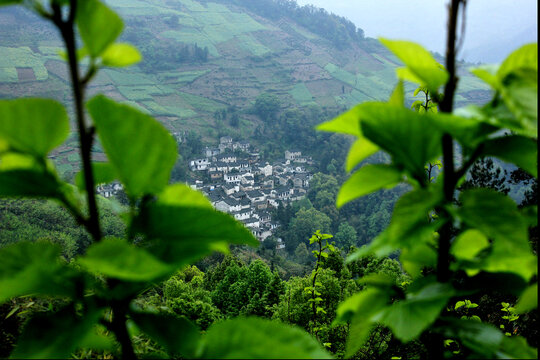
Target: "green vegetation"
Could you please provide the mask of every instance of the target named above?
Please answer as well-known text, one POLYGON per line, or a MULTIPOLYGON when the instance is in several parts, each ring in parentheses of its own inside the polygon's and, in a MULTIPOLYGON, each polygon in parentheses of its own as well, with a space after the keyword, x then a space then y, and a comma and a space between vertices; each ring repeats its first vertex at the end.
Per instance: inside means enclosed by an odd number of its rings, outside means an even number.
POLYGON ((48 73, 43 63, 43 59, 38 55, 36 55, 29 47, 19 47, 17 48, 0 46, 0 82, 16 82, 20 80, 28 80, 26 79, 19 79, 17 73, 17 69, 23 69, 27 68, 31 69, 36 80, 42 81, 48 79, 48 73))
MULTIPOLYGON (((275 93, 260 91, 246 116, 258 117, 255 138, 271 138, 260 151, 269 158, 281 153, 284 144, 316 149, 321 172, 314 174, 306 199, 274 210, 288 248, 280 255, 276 239, 268 239, 255 253, 246 247, 260 245, 247 229, 227 214, 217 212, 203 195, 174 180, 185 177, 185 159, 201 153, 203 146, 200 134, 189 132, 179 145, 164 127, 146 113, 102 95, 84 98, 90 82, 103 67, 129 67, 142 59, 133 45, 117 42, 124 24, 118 15, 99 0, 52 1, 45 9, 40 2, 23 2, 59 30, 65 44, 72 85, 72 105, 82 163, 74 185, 60 179, 69 164, 54 165, 49 154, 70 139, 69 111, 57 100, 29 98, 0 101, 0 192, 2 217, 0 221, 0 312, 1 356, 20 358, 162 358, 331 358, 537 358, 537 273, 537 44, 529 44, 513 52, 499 68, 477 68, 472 71, 494 91, 490 103, 453 111, 457 78, 454 37, 463 0, 453 0, 450 7, 449 46, 445 68, 417 43, 381 40, 405 66, 397 69, 398 83, 388 101, 364 102, 318 128, 335 134, 315 134, 309 129, 336 112, 316 106, 284 108, 275 93), (502 171, 495 170, 491 157, 519 166, 511 175, 513 184, 532 183, 519 207, 509 196, 502 171), (95 185, 117 179, 123 184, 122 205, 95 196, 95 185), (404 80, 416 84, 421 100, 406 105, 404 80), (108 162, 92 163, 92 149, 103 149, 108 162), (80 34, 85 53, 75 47, 75 30, 80 34), (343 150, 352 143, 347 157, 343 150)), ((151 85, 149 76, 130 79, 127 72, 107 70, 109 78, 133 98, 143 98, 146 106, 180 114, 194 110, 152 102, 153 95, 177 94, 195 110, 210 113, 221 125, 239 110, 191 93, 151 85)), ((364 41, 361 32, 340 18, 313 11, 328 39, 343 47, 348 41, 364 41)), ((183 0, 185 8, 195 11, 210 9, 216 14, 229 11, 226 6, 183 0)), ((291 14, 304 14, 305 9, 288 2, 277 7, 267 16, 278 16, 286 7, 291 14)), ((328 68, 338 76, 358 76, 332 65, 328 68)), ((59 162, 75 158, 71 149, 63 148, 59 162)), ((269 4, 263 0, 248 4, 254 12, 269 4)), ((305 96, 304 88, 296 87, 297 96, 305 96)), ((7 0, 0 5, 19 3, 23 0, 7 0)), ((354 102, 361 92, 350 95, 354 102)))

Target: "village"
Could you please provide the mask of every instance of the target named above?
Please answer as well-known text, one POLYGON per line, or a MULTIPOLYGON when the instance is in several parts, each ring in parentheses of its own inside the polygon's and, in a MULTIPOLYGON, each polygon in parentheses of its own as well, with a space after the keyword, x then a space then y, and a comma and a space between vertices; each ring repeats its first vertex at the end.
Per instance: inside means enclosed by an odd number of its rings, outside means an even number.
MULTIPOLYGON (((283 161, 270 163, 260 159, 259 152, 246 141, 234 141, 233 137, 226 136, 221 138, 218 147, 214 148, 205 147, 203 157, 188 161, 190 170, 201 175, 196 177, 203 179, 189 182, 189 186, 204 193, 216 209, 229 214, 242 223, 262 242, 273 235, 280 224, 272 220, 270 209, 278 207, 280 203, 285 204, 305 198, 312 175, 305 167, 313 164, 313 160, 309 157, 303 156, 300 150, 286 150, 283 161)), ((122 189, 121 184, 116 182, 111 184, 105 184, 97 186, 97 193, 107 198, 117 195, 122 189)), ((278 238, 277 249, 285 248, 285 244, 278 238)))
MULTIPOLYGON (((204 172, 206 181, 197 180, 189 185, 193 188, 203 192, 209 199, 216 209, 230 214, 236 219, 241 222, 262 242, 273 234, 275 229, 280 225, 272 220, 269 209, 278 207, 280 202, 284 204, 300 200, 306 195, 312 175, 305 167, 313 164, 312 158, 303 156, 299 150, 286 150, 283 161, 270 163, 260 159, 259 152, 246 141, 235 141, 230 136, 220 137, 220 142, 217 148, 205 148, 204 157, 191 160, 189 164, 191 170, 197 172, 204 172)), ((277 239, 279 248, 285 247, 281 239, 277 239)))

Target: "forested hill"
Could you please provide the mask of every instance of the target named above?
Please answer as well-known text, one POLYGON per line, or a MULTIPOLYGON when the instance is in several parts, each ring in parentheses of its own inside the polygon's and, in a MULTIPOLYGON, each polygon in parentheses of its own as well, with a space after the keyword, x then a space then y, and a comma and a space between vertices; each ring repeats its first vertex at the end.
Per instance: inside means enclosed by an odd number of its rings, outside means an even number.
MULTIPOLYGON (((265 122, 272 121, 288 110, 315 109, 317 116, 306 115, 309 121, 297 121, 311 131, 315 125, 358 103, 387 97, 395 83, 395 69, 400 62, 383 48, 377 40, 365 37, 350 21, 313 7, 300 7, 294 1, 282 0, 167 0, 110 0, 110 4, 121 14, 126 24, 122 39, 139 47, 144 58, 140 65, 125 69, 107 68, 90 84, 90 94, 101 93, 139 108, 153 115, 172 131, 194 131, 210 144, 220 136, 230 134, 238 138, 254 138, 260 144, 277 129, 265 127, 265 122)), ((22 9, 14 7, 2 10, 0 17, 0 98, 27 96, 52 97, 70 103, 69 80, 65 64, 58 55, 62 45, 54 28, 22 9)), ((456 99, 458 105, 486 99, 487 89, 472 76, 462 76, 460 92, 456 99)), ((69 172, 77 157, 68 146, 60 149, 56 159, 61 171, 69 172)), ((412 101, 413 87, 408 87, 408 101, 412 101)), ((300 132, 294 123, 289 132, 300 132)))

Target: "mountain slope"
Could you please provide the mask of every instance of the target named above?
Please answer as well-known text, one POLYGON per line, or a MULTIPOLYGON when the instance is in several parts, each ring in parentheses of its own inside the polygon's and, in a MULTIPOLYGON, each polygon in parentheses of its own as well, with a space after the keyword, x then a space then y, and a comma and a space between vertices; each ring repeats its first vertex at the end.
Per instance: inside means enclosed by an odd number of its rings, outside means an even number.
MULTIPOLYGON (((315 106, 339 111, 364 101, 386 99, 395 84, 395 69, 400 62, 383 48, 377 40, 362 37, 359 29, 351 28, 347 21, 312 8, 300 8, 289 2, 233 0, 198 1, 194 0, 112 0, 108 3, 123 16, 126 26, 122 39, 134 43, 142 52, 145 58, 141 64, 127 69, 104 69, 91 84, 88 94, 102 93, 122 102, 128 103, 156 117, 172 131, 194 130, 210 142, 216 139, 223 126, 231 129, 239 139, 251 136, 261 121, 250 109, 259 95, 266 93, 276 95, 282 109, 315 106), (236 113, 238 125, 233 126, 220 120, 216 113, 228 110, 236 113)), ((62 45, 53 27, 18 8, 7 8, 0 12, 0 97, 31 96, 49 96, 65 102, 70 101, 69 82, 66 67, 57 54, 62 45)), ((487 98, 487 88, 471 76, 462 76, 456 101, 458 106, 487 98)), ((68 144, 58 155, 59 162, 67 172, 75 157, 68 144)), ((410 84, 407 88, 411 102, 414 87, 410 84)))

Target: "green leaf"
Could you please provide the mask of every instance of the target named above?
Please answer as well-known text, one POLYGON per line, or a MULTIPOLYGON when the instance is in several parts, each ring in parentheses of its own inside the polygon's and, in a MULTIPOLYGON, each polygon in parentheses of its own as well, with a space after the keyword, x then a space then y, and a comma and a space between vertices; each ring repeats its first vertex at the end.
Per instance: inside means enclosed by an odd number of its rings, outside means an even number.
POLYGON ((398 184, 402 180, 402 175, 400 171, 391 165, 379 164, 369 164, 362 167, 347 180, 340 189, 337 198, 337 207, 340 208, 345 204, 355 199, 369 194, 375 191, 385 188, 390 188, 398 184))
POLYGON ((436 251, 432 245, 427 243, 424 241, 419 241, 416 243, 411 243, 411 245, 402 249, 399 259, 405 271, 413 278, 421 277, 422 271, 425 267, 435 267, 437 260, 437 255, 436 251))
POLYGON ((382 38, 379 40, 406 65, 411 74, 419 80, 420 85, 426 86, 431 93, 436 93, 438 88, 446 83, 448 79, 448 74, 444 69, 433 57, 429 52, 420 45, 414 42, 390 40, 382 38))
POLYGON ((139 328, 150 337, 164 347, 170 355, 180 355, 185 358, 194 358, 201 338, 198 328, 184 317, 176 317, 171 315, 152 313, 148 313, 132 311, 130 316, 139 328))
POLYGON ((502 81, 511 73, 521 70, 525 69, 536 70, 537 72, 538 66, 538 52, 537 43, 532 43, 524 45, 510 54, 504 61, 498 69, 497 73, 497 77, 502 81))
POLYGON ((358 136, 362 135, 359 125, 360 120, 362 112, 362 105, 358 105, 350 110, 342 114, 330 121, 321 124, 316 127, 317 130, 322 131, 333 132, 353 135, 358 136))
POLYGON ((364 160, 368 157, 374 154, 379 150, 378 146, 377 146, 361 135, 353 144, 350 149, 346 161, 346 171, 352 171, 360 162, 364 160))
POLYGON ((530 311, 537 308, 538 288, 538 283, 535 283, 527 288, 523 293, 520 298, 516 306, 516 311, 519 315, 530 311))
POLYGON ((154 239, 148 249, 163 261, 181 266, 197 260, 217 250, 224 251, 228 248, 228 244, 248 245, 255 246, 259 245, 259 241, 255 239, 250 231, 227 214, 219 212, 213 209, 197 206, 193 207, 185 206, 173 206, 156 203, 148 205, 133 222, 134 230, 143 234, 150 239, 154 239))
POLYGON ((460 260, 472 260, 476 257, 479 252, 489 246, 489 242, 483 233, 477 230, 473 229, 469 229, 464 232, 457 237, 452 244, 451 249, 451 254, 460 260))
POLYGON ((499 81, 497 77, 497 72, 499 68, 499 65, 484 65, 470 69, 470 72, 485 82, 489 85, 494 89, 498 89, 500 85, 499 81))
POLYGON ((0 171, 0 196, 5 197, 25 197, 48 198, 57 198, 61 196, 61 186, 59 183, 57 178, 49 173, 36 170, 12 170, 10 171, 0 171))
POLYGON ((442 133, 433 123, 431 117, 419 114, 411 110, 390 105, 386 103, 363 103, 362 108, 363 117, 360 124, 364 136, 390 154, 396 166, 402 166, 418 181, 425 181, 424 165, 429 161, 433 160, 441 154, 440 140, 442 133))
POLYGON ((163 263, 145 250, 128 243, 125 239, 107 238, 90 246, 85 255, 78 258, 77 262, 84 268, 93 273, 102 274, 108 277, 128 281, 150 281, 161 278, 173 272, 175 268, 163 263))
POLYGON ((533 348, 528 345, 527 341, 524 337, 518 336, 510 336, 512 337, 503 336, 501 342, 499 349, 495 354, 497 358, 502 359, 538 359, 538 354, 537 349, 533 348))
POLYGON ((477 355, 481 355, 486 358, 493 358, 493 354, 500 345, 504 336, 498 329, 491 325, 472 320, 460 320, 453 318, 444 318, 442 325, 440 328, 435 329, 435 331, 440 331, 445 337, 449 337, 460 340, 464 346, 474 351, 477 355))
POLYGON ((93 332, 100 316, 101 312, 97 310, 92 310, 86 313, 83 318, 77 317, 73 306, 69 306, 56 313, 49 313, 45 315, 38 315, 29 320, 20 336, 16 347, 12 353, 10 358, 41 359, 47 359, 54 358, 63 359, 70 358, 73 351, 82 346, 93 332))
POLYGON ((141 61, 142 57, 140 53, 133 45, 125 43, 116 43, 109 46, 105 51, 102 56, 102 61, 103 65, 107 66, 116 67, 124 67, 132 65, 137 63, 141 61))
POLYGON ((444 113, 430 114, 433 123, 441 132, 450 134, 463 145, 469 148, 474 149, 479 144, 487 139, 488 136, 498 130, 498 128, 494 126, 473 117, 476 113, 472 111, 472 108, 461 109, 461 112, 457 112, 468 116, 458 116, 455 114, 448 114, 444 113))
POLYGON ((493 156, 505 161, 514 164, 528 172, 535 177, 537 177, 537 142, 524 136, 512 135, 486 141, 484 147, 483 153, 488 156, 493 156))
POLYGON ((260 318, 236 318, 212 325, 203 338, 203 344, 198 357, 209 359, 255 359, 259 358, 272 359, 283 358, 308 359, 312 358, 319 359, 327 359, 332 358, 314 338, 300 328, 260 318))
POLYGON ((91 57, 96 58, 100 55, 112 44, 122 31, 123 27, 123 23, 121 19, 117 14, 104 4, 98 0, 85 0, 77 3, 77 13, 76 20, 80 35, 91 57))
POLYGON ((537 270, 537 260, 531 251, 528 239, 527 225, 525 218, 521 216, 514 201, 508 197, 492 190, 485 189, 465 190, 461 195, 462 207, 458 210, 458 214, 462 221, 472 227, 481 231, 489 238, 494 240, 491 252, 486 259, 482 269, 493 272, 513 272, 528 280, 537 270), (515 259, 521 259, 517 263, 515 259))
POLYGON ((74 278, 77 274, 63 262, 60 259, 61 248, 48 242, 41 241, 36 243, 24 242, 20 242, 0 248, 0 257, 2 260, 0 263, 0 304, 11 298, 16 296, 37 294, 41 295, 62 296, 70 296, 74 294, 75 289, 74 278))
POLYGON ((538 96, 538 75, 536 70, 527 69, 511 73, 505 78, 500 91, 505 104, 515 117, 519 123, 522 130, 529 137, 537 138, 538 124, 538 104, 537 100, 538 96))
POLYGON ((171 171, 177 156, 177 147, 174 140, 164 127, 151 117, 125 105, 121 105, 103 96, 99 95, 90 100, 87 105, 96 127, 103 146, 111 164, 115 167, 119 178, 125 186, 127 194, 131 197, 137 197, 145 194, 158 193, 167 185, 171 171))
POLYGON ((487 271, 496 272, 513 272, 524 277, 527 281, 536 271, 536 257, 532 254, 528 240, 527 224, 525 218, 521 216, 513 200, 504 195, 489 189, 476 189, 465 191, 461 195, 462 206, 458 211, 458 216, 468 225, 481 231, 489 238, 494 240, 491 251, 482 268, 487 271), (519 258, 519 262, 514 261, 519 258))
POLYGON ((57 101, 45 99, 31 99, 4 100, 0 100, 0 138, 7 142, 12 150, 30 154, 37 157, 44 157, 53 149, 61 144, 67 137, 69 133, 69 122, 67 114, 63 106, 57 101))
POLYGON ((200 192, 196 191, 192 189, 187 185, 178 183, 178 184, 169 185, 164 189, 162 193, 158 195, 158 203, 162 205, 178 206, 197 207, 205 208, 209 209, 213 209, 213 207, 209 200, 200 192))
POLYGON ((360 349, 366 341, 374 325, 374 316, 380 311, 386 307, 390 297, 389 292, 373 288, 369 288, 350 297, 341 303, 338 307, 334 324, 344 323, 350 321, 350 327, 346 345, 346 357, 350 357, 360 349))
POLYGON ((418 336, 437 319, 442 309, 444 309, 448 301, 455 293, 451 285, 434 282, 423 287, 417 292, 408 294, 405 300, 395 302, 392 306, 384 309, 380 315, 380 322, 389 327, 397 338, 404 342, 409 342, 418 336))
POLYGON ((388 102, 393 105, 398 106, 403 106, 405 101, 404 86, 403 81, 400 80, 394 89, 394 90, 390 97, 388 102))
POLYGON ((16 4, 20 4, 24 1, 22 0, 0 0, 0 6, 12 5, 16 4))
MULTIPOLYGON (((98 162, 93 162, 92 165, 92 170, 94 178, 94 184, 97 185, 109 183, 115 180, 117 176, 114 167, 110 163, 98 162)), ((82 170, 81 172, 77 173, 75 177, 75 183, 78 188, 82 191, 86 191, 85 185, 84 174, 82 170)))

